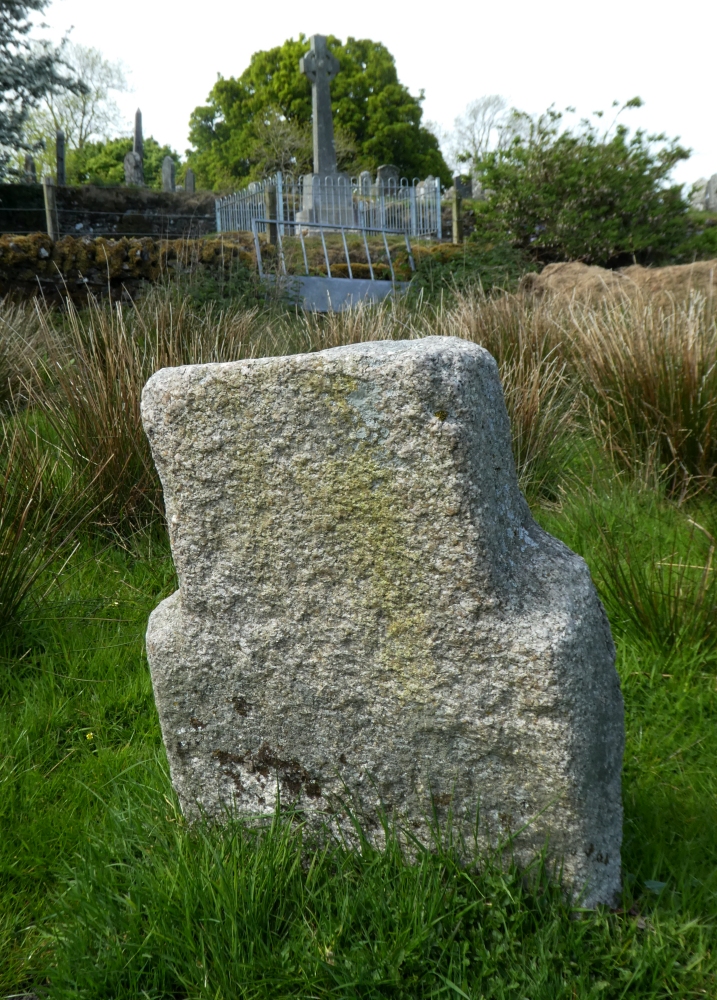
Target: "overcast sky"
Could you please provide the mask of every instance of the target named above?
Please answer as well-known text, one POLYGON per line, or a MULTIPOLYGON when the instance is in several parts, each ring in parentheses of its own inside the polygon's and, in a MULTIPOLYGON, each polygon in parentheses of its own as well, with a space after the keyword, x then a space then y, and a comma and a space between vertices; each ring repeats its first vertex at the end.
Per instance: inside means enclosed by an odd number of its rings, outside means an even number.
POLYGON ((424 116, 447 130, 469 101, 492 92, 504 95, 514 106, 535 114, 552 104, 561 109, 572 104, 584 115, 638 95, 646 102, 642 110, 626 112, 626 123, 675 136, 694 151, 691 159, 676 169, 676 180, 686 183, 717 172, 717 0, 694 0, 679 4, 626 0, 587 4, 572 0, 543 3, 527 0, 498 3, 411 3, 274 0, 267 2, 240 0, 123 0, 113 3, 90 0, 53 0, 43 16, 52 37, 58 38, 70 30, 73 41, 99 49, 108 59, 123 61, 133 91, 117 99, 129 121, 137 106, 142 108, 145 132, 183 152, 187 146, 188 117, 195 106, 204 103, 217 75, 238 76, 246 68, 253 52, 273 47, 302 32, 369 38, 384 43, 396 59, 399 78, 414 93, 425 90, 424 116))

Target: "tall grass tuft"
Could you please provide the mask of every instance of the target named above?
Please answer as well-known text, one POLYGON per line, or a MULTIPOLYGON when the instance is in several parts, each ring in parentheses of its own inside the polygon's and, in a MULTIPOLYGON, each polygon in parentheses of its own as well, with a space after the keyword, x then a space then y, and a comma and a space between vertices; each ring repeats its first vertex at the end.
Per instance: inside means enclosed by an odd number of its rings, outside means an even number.
POLYGON ((140 305, 129 308, 92 303, 81 314, 69 303, 66 319, 61 325, 50 311, 42 313, 41 319, 46 355, 36 361, 30 390, 33 405, 45 416, 77 475, 82 475, 105 524, 119 530, 140 527, 152 522, 162 511, 161 489, 141 423, 140 402, 143 385, 161 367, 237 359, 252 353, 250 338, 257 312, 251 310, 221 311, 209 305, 196 312, 185 302, 178 305, 167 295, 153 294, 140 305))
POLYGON ((28 427, 16 417, 3 419, 0 429, 0 630, 16 619, 39 577, 50 566, 71 555, 70 544, 78 528, 91 512, 86 487, 82 486, 57 453, 42 440, 37 430, 28 427))
POLYGON ((714 513, 709 503, 698 509, 693 503, 688 512, 673 503, 667 503, 654 492, 630 487, 615 480, 588 489, 577 502, 573 501, 559 514, 541 514, 541 522, 587 560, 614 630, 633 640, 647 641, 658 651, 663 652, 687 645, 706 653, 713 653, 717 647, 714 619, 717 614, 717 580, 715 560, 717 526, 714 513))
POLYGON ((27 378, 31 370, 33 358, 40 345, 40 332, 37 311, 34 305, 29 303, 14 304, 6 300, 0 300, 0 410, 6 409, 10 406, 20 390, 23 380, 27 378))
POLYGON ((593 307, 573 303, 571 310, 573 355, 588 403, 593 431, 617 465, 647 482, 664 484, 671 496, 680 497, 710 484, 717 468, 717 316, 708 300, 695 294, 685 302, 669 300, 656 304, 637 294, 629 298, 619 296, 593 307))

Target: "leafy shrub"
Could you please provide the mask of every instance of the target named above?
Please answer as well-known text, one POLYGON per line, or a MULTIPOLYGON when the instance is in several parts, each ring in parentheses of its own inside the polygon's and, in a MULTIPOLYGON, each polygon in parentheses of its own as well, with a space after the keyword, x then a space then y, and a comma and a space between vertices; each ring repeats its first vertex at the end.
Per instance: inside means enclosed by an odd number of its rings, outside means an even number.
MULTIPOLYGON (((495 219, 513 245, 544 263, 561 260, 581 260, 587 263, 606 264, 661 261, 686 239, 688 207, 679 186, 669 184, 670 173, 677 162, 688 157, 688 151, 661 135, 649 135, 640 129, 631 136, 626 126, 619 124, 613 133, 601 133, 595 124, 584 119, 576 130, 563 129, 562 114, 552 109, 535 119, 522 115, 515 139, 505 147, 488 153, 475 165, 495 219)), ((639 98, 632 100, 625 107, 640 106, 639 98)))

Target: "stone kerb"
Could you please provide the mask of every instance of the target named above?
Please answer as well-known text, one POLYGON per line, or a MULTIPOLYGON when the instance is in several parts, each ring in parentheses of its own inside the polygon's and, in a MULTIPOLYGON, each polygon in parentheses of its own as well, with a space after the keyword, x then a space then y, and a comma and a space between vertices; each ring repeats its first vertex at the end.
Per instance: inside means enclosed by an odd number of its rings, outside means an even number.
POLYGON ((482 348, 454 337, 367 343, 306 355, 161 370, 146 384, 142 416, 162 482, 179 590, 155 609, 147 631, 147 650, 172 779, 187 817, 226 815, 227 807, 246 818, 271 813, 277 800, 300 809, 314 828, 336 816, 343 795, 351 794, 372 839, 381 843, 380 803, 423 842, 429 842, 432 807, 471 841, 476 822, 483 847, 513 834, 517 861, 526 863, 545 846, 569 888, 587 904, 612 903, 620 887, 622 702, 608 623, 584 561, 537 526, 519 490, 511 453, 509 426, 495 360, 482 348))

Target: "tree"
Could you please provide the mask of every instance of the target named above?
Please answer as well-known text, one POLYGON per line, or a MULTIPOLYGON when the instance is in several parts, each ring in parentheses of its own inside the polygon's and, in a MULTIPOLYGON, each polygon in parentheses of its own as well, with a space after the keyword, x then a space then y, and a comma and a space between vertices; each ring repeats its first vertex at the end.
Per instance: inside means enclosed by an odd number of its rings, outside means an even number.
POLYGON ((525 136, 525 115, 513 108, 509 108, 506 98, 496 94, 484 96, 468 104, 463 115, 455 119, 453 133, 449 139, 449 147, 455 164, 470 164, 471 170, 490 152, 496 149, 504 149, 519 135, 525 136))
MULTIPOLYGON (((81 149, 73 150, 67 157, 67 175, 69 183, 87 183, 103 185, 115 185, 124 184, 124 157, 133 147, 133 141, 129 136, 101 141, 85 142, 81 149)), ((162 187, 161 169, 164 157, 170 155, 178 166, 180 162, 178 154, 167 145, 161 145, 150 135, 144 139, 144 174, 146 186, 158 190, 162 187)))
POLYGON ((50 0, 3 0, 0 4, 0 178, 7 174, 9 162, 18 150, 33 151, 37 146, 26 138, 25 129, 30 113, 46 95, 67 92, 78 94, 85 92, 84 84, 70 73, 62 51, 46 42, 31 43, 28 37, 32 26, 29 17, 29 13, 42 11, 50 0))
POLYGON ((85 86, 84 92, 76 93, 69 91, 47 93, 31 117, 32 125, 36 131, 47 136, 53 135, 59 128, 64 132, 67 148, 80 150, 89 140, 106 139, 121 129, 123 122, 119 108, 111 96, 112 91, 127 91, 127 84, 121 65, 107 61, 97 49, 68 44, 64 51, 65 62, 85 86))
MULTIPOLYGON (((235 186, 244 179, 261 175, 268 159, 257 151, 266 146, 267 129, 276 138, 284 128, 283 158, 298 173, 305 169, 304 142, 311 122, 311 91, 309 81, 299 72, 299 59, 308 49, 309 41, 302 35, 273 49, 256 53, 240 78, 218 78, 205 106, 196 108, 190 119, 190 140, 194 148, 187 156, 202 185, 218 189, 235 186)), ((383 44, 349 38, 344 44, 330 35, 328 45, 339 60, 341 69, 331 85, 337 152, 343 147, 345 169, 374 169, 382 163, 394 163, 407 177, 437 175, 447 184, 451 177, 434 135, 421 124, 423 95, 414 98, 398 79, 394 59, 383 44)))
MULTIPOLYGON (((310 123, 285 118, 278 112, 271 110, 254 123, 254 140, 251 150, 250 160, 253 172, 258 176, 266 176, 280 171, 298 174, 309 173, 313 168, 313 137, 310 123)), ((357 150, 352 136, 339 125, 335 127, 335 146, 339 170, 350 170, 355 161, 357 150)))
MULTIPOLYGON (((477 175, 488 194, 487 219, 500 227, 515 247, 529 252, 538 261, 574 260, 611 265, 635 261, 658 262, 685 238, 688 208, 680 186, 669 183, 674 164, 689 157, 689 151, 664 135, 649 135, 640 129, 632 135, 624 124, 616 124, 602 133, 596 123, 584 119, 575 130, 562 128, 562 114, 552 109, 535 119, 520 114, 517 133, 508 145, 488 152, 476 163, 477 175)), ((637 97, 619 109, 638 107, 643 103, 637 97)))
MULTIPOLYGON (((25 129, 26 137, 38 148, 35 158, 39 176, 55 172, 56 134, 60 128, 65 136, 68 164, 73 158, 74 151, 79 150, 89 141, 106 140, 119 131, 123 124, 121 113, 110 92, 127 90, 127 86, 122 67, 118 64, 107 61, 97 49, 68 44, 63 51, 67 66, 85 83, 85 91, 81 93, 65 92, 46 94, 29 118, 25 129)), ((18 156, 18 167, 22 160, 18 156)))

